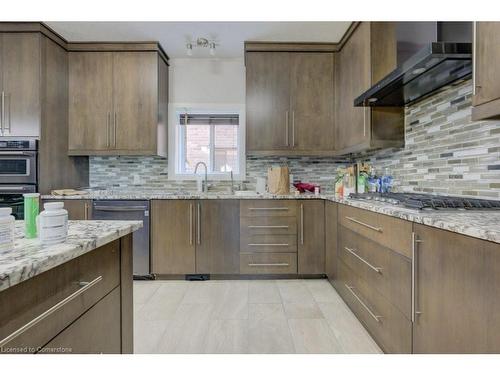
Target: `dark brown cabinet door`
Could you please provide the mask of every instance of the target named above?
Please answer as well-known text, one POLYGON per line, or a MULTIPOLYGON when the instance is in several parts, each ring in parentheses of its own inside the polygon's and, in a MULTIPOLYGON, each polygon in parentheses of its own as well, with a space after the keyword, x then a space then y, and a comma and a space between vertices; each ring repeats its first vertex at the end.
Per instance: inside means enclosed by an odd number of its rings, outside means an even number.
POLYGON ((317 274, 325 274, 325 212, 324 201, 320 200, 304 200, 299 202, 299 215, 298 262, 298 273, 310 275, 317 274))
MULTIPOLYGON (((500 68, 497 63, 500 59, 500 22, 477 22, 475 26, 476 30, 475 37, 475 48, 474 71, 475 77, 474 81, 475 87, 475 92, 473 96, 473 102, 476 106, 490 102, 494 100, 500 99, 500 82, 497 80, 500 73, 500 68)), ((500 110, 498 110, 496 115, 500 114, 500 110)))
POLYGON ((5 33, 1 35, 2 44, 2 66, 3 84, 1 90, 3 94, 3 130, 0 135, 9 136, 40 136, 41 112, 40 86, 41 74, 41 36, 37 33, 5 33))
POLYGON ((111 52, 69 52, 69 153, 84 154, 111 149, 112 144, 111 128, 113 104, 113 61, 111 52))
POLYGON ((337 236, 338 230, 338 225, 337 204, 335 203, 326 201, 325 206, 325 272, 327 275, 329 280, 332 281, 337 278, 337 265, 338 261, 337 246, 338 240, 337 236))
POLYGON ((290 123, 290 143, 293 150, 298 150, 315 152, 320 151, 333 151, 334 147, 334 53, 291 53, 290 58, 291 65, 290 78, 291 85, 290 94, 290 108, 291 112, 290 123))
POLYGON ((201 200, 196 203, 196 214, 197 218, 196 233, 196 273, 223 274, 238 274, 240 270, 240 222, 239 209, 240 205, 238 200, 201 200))
POLYGON ((415 225, 416 238, 422 242, 416 244, 416 298, 415 302, 417 314, 413 330, 413 353, 500 353, 500 301, 497 294, 500 289, 500 245, 421 225, 415 225))
POLYGON ((246 152, 282 150, 289 148, 290 144, 290 67, 290 54, 285 52, 247 52, 246 58, 246 152))
POLYGON ((171 274, 175 275, 195 273, 195 215, 196 201, 192 200, 153 200, 151 203, 151 269, 154 274, 171 274))
POLYGON ((120 289, 118 286, 110 293, 43 347, 39 353, 48 354, 60 353, 69 354, 117 354, 121 353, 121 336, 120 313, 120 289))
POLYGON ((112 124, 112 147, 117 150, 123 150, 129 153, 156 153, 156 142, 158 115, 158 54, 154 52, 115 52, 113 56, 113 103, 114 110, 112 124))

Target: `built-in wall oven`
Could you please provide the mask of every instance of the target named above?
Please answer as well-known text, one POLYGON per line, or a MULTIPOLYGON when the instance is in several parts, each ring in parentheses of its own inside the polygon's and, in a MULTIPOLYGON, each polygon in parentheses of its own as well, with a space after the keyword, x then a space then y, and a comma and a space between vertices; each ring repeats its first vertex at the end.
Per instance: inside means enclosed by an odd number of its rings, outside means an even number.
POLYGON ((13 211, 13 215, 18 219, 24 219, 23 193, 28 193, 37 192, 38 186, 38 140, 31 138, 14 138, 0 137, 0 207, 11 207, 13 211))

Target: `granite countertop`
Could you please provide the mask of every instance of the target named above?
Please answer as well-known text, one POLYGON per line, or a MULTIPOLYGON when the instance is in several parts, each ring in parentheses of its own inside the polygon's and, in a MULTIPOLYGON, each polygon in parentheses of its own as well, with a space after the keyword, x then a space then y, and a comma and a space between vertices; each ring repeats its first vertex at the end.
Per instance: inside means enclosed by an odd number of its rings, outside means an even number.
POLYGON ((356 207, 410 221, 493 242, 500 243, 500 211, 421 211, 404 208, 381 202, 338 198, 333 195, 323 194, 317 196, 313 194, 289 195, 255 194, 240 196, 222 192, 196 193, 189 193, 185 192, 175 193, 150 190, 137 191, 131 190, 98 190, 82 196, 68 196, 64 197, 48 195, 41 198, 46 199, 76 199, 129 200, 140 199, 144 200, 155 199, 280 199, 321 199, 356 207))
POLYGON ((66 242, 55 245, 41 245, 38 239, 24 239, 24 221, 16 221, 15 245, 13 250, 0 252, 0 291, 8 288, 84 254, 137 230, 142 227, 142 221, 69 221, 68 236, 66 242))

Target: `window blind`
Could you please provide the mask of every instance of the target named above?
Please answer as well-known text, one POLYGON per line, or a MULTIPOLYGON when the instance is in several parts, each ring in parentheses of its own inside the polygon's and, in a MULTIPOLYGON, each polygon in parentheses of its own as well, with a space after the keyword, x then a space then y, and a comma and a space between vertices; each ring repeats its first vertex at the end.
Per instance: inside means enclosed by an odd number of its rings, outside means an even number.
POLYGON ((239 125, 239 115, 235 114, 183 114, 179 115, 179 125, 239 125))

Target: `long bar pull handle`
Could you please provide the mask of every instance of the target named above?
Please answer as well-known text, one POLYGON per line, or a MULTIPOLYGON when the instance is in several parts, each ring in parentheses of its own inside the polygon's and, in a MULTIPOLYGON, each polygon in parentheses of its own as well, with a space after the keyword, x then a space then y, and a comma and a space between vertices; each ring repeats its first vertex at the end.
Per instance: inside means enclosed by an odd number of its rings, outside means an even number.
POLYGON ((111 116, 111 112, 108 111, 107 115, 106 124, 107 130, 106 143, 106 147, 109 148, 110 148, 110 128, 111 116))
POLYGON ((304 242, 304 207, 303 203, 301 203, 300 208, 300 237, 301 243, 303 246, 304 242))
POLYGON ((84 204, 84 220, 88 220, 89 216, 89 205, 86 201, 84 204))
POLYGON ((257 229, 287 229, 290 227, 287 225, 249 225, 248 228, 257 229))
POLYGON ((292 111, 292 147, 295 147, 295 111, 292 111))
POLYGON ((249 243, 248 246, 255 246, 253 247, 260 246, 289 246, 289 244, 287 243, 249 243))
POLYGON ((251 210, 269 210, 280 211, 289 210, 289 208, 285 207, 252 207, 248 209, 251 210))
POLYGON ((117 141, 116 143, 117 134, 116 129, 117 131, 117 114, 118 113, 114 112, 114 116, 113 131, 113 144, 115 149, 117 141))
POLYGON ((285 141, 286 147, 289 147, 289 118, 288 120, 289 115, 289 111, 286 111, 285 114, 285 141))
POLYGON ((284 267, 289 266, 289 263, 249 263, 248 266, 252 267, 267 266, 271 266, 284 267))
POLYGON ((417 244, 424 241, 417 239, 416 234, 412 231, 412 258, 411 281, 411 319, 413 323, 415 323, 417 314, 421 314, 421 312, 417 310, 417 273, 418 257, 417 244))
POLYGON ((366 135, 366 109, 367 108, 363 107, 363 137, 367 136, 366 135))
POLYGON ((345 286, 369 314, 375 321, 380 322, 380 319, 384 317, 383 316, 377 315, 370 309, 354 291, 354 287, 344 284, 345 286))
POLYGON ((366 227, 373 230, 378 232, 382 232, 383 231, 382 228, 379 227, 375 227, 369 224, 363 222, 351 217, 346 216, 346 220, 347 219, 353 222, 366 227))
POLYGON ((4 100, 5 94, 3 90, 1 93, 1 100, 0 119, 0 134, 3 135, 4 125, 4 108, 5 98, 4 100))
POLYGON ((351 249, 347 247, 344 247, 346 251, 347 251, 354 256, 359 260, 368 266, 374 271, 378 273, 381 273, 382 268, 374 266, 362 257, 356 253, 354 249, 351 249))
POLYGON ((93 280, 89 282, 79 282, 80 288, 71 294, 36 317, 35 318, 0 341, 0 348, 3 347, 16 338, 52 314, 76 298, 86 291, 91 288, 97 284, 102 280, 102 276, 99 276, 93 280))
POLYGON ((189 210, 189 244, 192 245, 193 243, 193 205, 191 202, 189 210))
POLYGON ((476 39, 477 25, 475 21, 473 23, 473 35, 472 56, 472 85, 473 95, 476 95, 476 39))
POLYGON ((197 244, 201 244, 201 206, 199 202, 197 205, 197 244))

